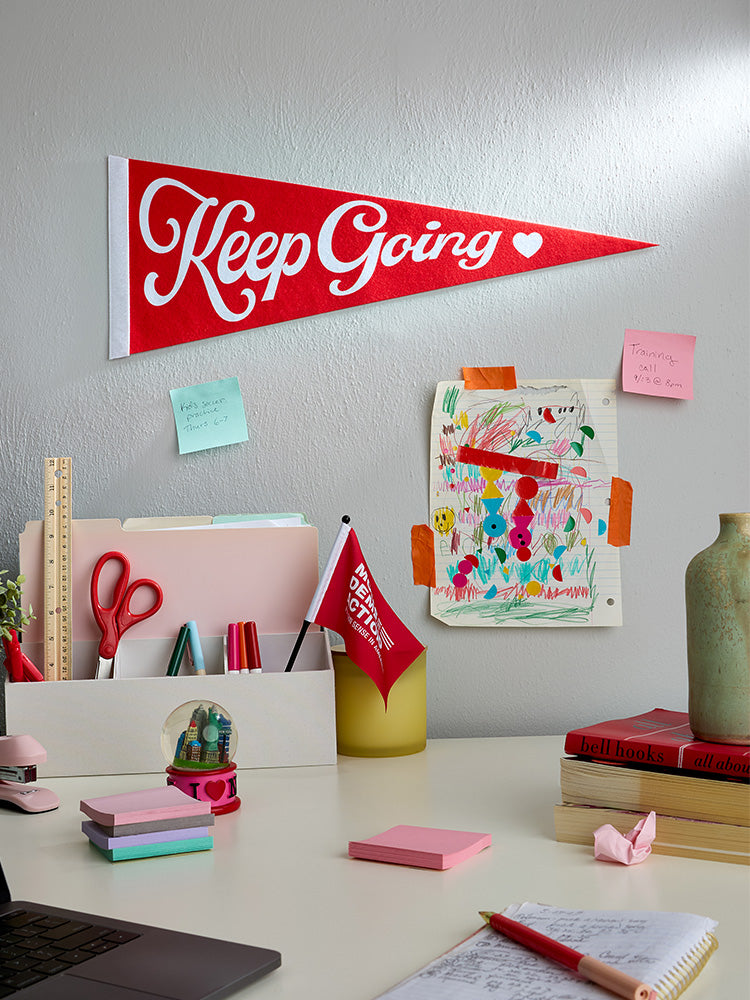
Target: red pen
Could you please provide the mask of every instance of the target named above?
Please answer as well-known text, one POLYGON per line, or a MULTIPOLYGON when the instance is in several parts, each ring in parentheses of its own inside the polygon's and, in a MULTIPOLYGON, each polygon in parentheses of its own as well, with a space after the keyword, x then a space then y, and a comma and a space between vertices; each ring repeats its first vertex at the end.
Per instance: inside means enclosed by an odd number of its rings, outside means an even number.
POLYGON ((637 979, 610 966, 590 956, 585 955, 516 921, 497 913, 480 911, 480 914, 491 927, 509 938, 581 975, 588 980, 627 1000, 656 1000, 656 993, 647 985, 637 979))

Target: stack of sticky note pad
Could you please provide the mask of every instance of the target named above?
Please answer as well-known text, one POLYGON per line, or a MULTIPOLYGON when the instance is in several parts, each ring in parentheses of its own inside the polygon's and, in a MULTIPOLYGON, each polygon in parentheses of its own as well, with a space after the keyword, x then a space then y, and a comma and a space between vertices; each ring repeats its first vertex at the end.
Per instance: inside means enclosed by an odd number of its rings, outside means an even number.
POLYGON ((206 850, 213 848, 212 828, 214 821, 210 803, 193 799, 175 786, 167 785, 162 787, 96 798, 81 800, 80 809, 90 819, 82 823, 82 831, 89 839, 110 861, 116 861, 206 850))
POLYGON ((491 834, 401 825, 364 840, 349 842, 349 857, 443 870, 450 868, 491 845, 491 834))

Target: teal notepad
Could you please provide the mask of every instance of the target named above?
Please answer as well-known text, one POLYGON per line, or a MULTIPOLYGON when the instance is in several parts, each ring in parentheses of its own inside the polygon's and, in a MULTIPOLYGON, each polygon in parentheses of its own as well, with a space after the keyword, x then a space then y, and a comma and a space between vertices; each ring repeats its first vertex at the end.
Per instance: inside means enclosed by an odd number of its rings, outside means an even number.
POLYGON ((213 849, 213 837, 205 837, 157 843, 135 845, 106 849, 101 848, 91 841, 92 846, 112 862, 184 853, 213 849))

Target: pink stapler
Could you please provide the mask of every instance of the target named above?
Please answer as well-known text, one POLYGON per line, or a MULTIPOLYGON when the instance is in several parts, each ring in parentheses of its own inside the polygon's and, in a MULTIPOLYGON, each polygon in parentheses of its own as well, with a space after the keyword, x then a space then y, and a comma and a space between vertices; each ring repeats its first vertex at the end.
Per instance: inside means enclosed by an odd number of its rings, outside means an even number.
POLYGON ((49 789, 37 786, 29 788, 19 787, 35 781, 37 776, 37 764, 46 761, 47 757, 46 751, 37 740, 28 735, 0 736, 0 802, 8 802, 25 811, 34 813, 50 811, 59 807, 59 798, 49 789))

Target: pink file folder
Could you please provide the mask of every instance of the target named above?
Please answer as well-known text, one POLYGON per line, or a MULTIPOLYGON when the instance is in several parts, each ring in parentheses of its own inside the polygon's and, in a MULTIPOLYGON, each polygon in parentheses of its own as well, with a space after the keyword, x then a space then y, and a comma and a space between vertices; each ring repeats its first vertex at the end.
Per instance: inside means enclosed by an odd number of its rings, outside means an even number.
MULTIPOLYGON (((164 603, 156 615, 137 624, 126 638, 176 637, 183 622, 196 619, 200 637, 223 635, 229 622, 247 620, 250 610, 260 633, 297 633, 318 583, 318 530, 313 526, 254 527, 242 525, 143 530, 124 529, 117 519, 72 520, 71 525, 72 640, 99 640, 100 634, 91 610, 90 583, 94 567, 101 554, 113 550, 122 551, 131 562, 131 580, 148 577, 160 584, 164 593, 164 603)), ((20 536, 20 565, 26 577, 23 594, 35 609, 44 607, 42 521, 31 521, 20 536)), ((41 642, 44 634, 40 615, 24 631, 25 643, 41 642)))

